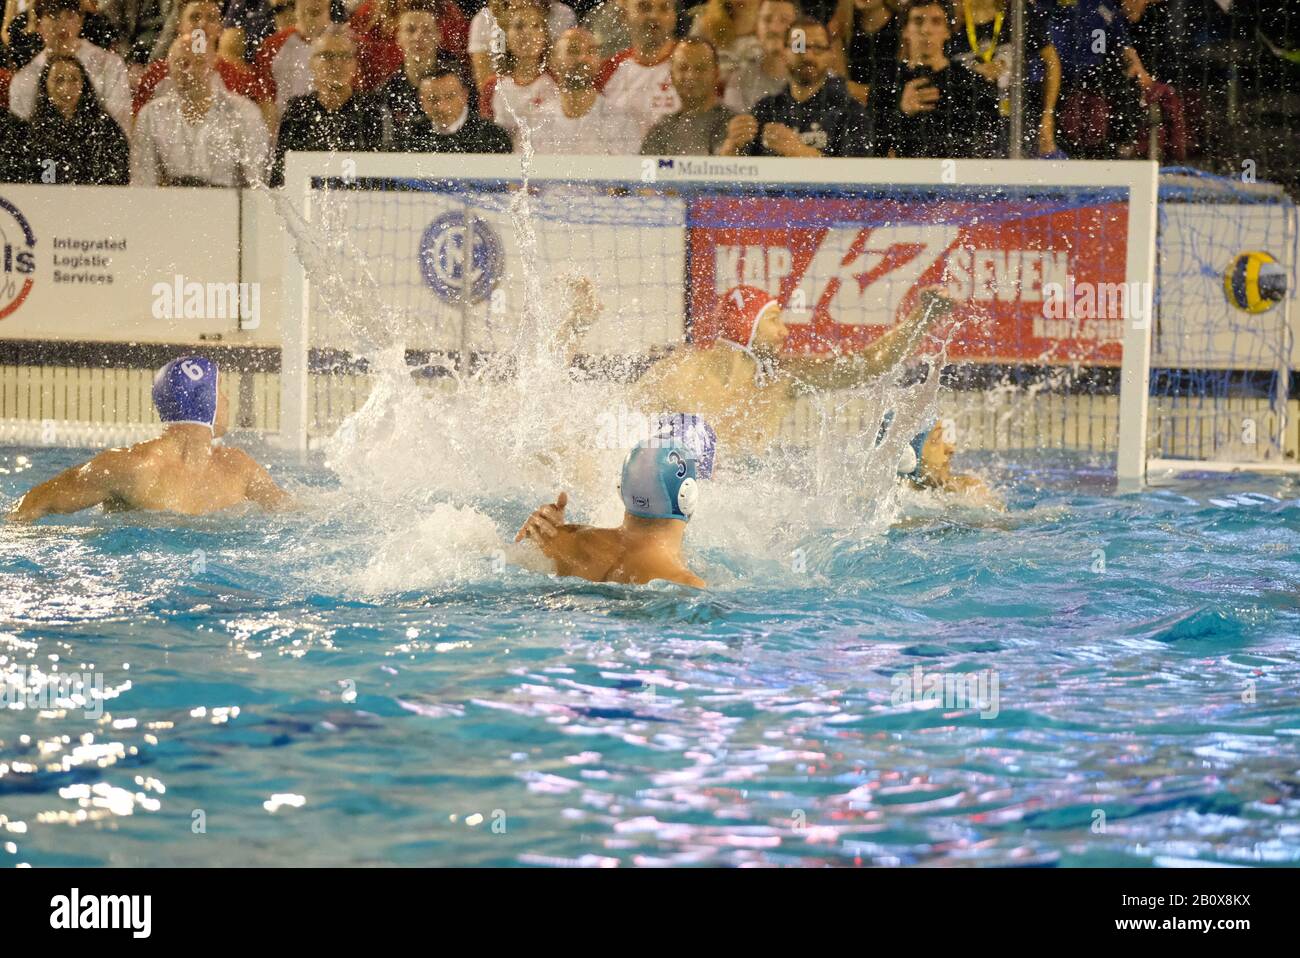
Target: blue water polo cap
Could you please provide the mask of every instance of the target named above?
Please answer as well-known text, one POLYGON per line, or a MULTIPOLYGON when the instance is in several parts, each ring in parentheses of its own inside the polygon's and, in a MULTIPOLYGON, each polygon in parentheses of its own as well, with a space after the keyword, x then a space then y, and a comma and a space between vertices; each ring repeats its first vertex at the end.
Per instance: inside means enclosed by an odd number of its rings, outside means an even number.
POLYGON ((899 474, 912 478, 919 479, 923 473, 922 451, 927 440, 934 427, 933 423, 911 439, 909 445, 913 457, 909 464, 905 454, 904 461, 900 462, 899 474))
MULTIPOLYGON (((933 422, 910 440, 908 448, 903 451, 897 470, 900 476, 915 478, 920 478, 922 471, 922 450, 936 423, 933 422)), ((893 410, 888 410, 883 417, 875 441, 875 446, 879 447, 883 442, 893 422, 895 415, 893 410)))
POLYGON ((666 441, 682 443, 695 456, 697 477, 702 480, 712 479, 716 452, 717 438, 714 430, 698 413, 661 414, 655 434, 661 445, 666 441))
POLYGON ((160 369, 155 377, 152 389, 152 398, 161 420, 166 423, 190 423, 213 427, 216 419, 218 390, 218 367, 210 360, 201 356, 183 356, 172 360, 160 369))
POLYGON ((666 443, 662 440, 651 439, 637 444, 629 453, 624 463, 619 489, 627 513, 643 518, 688 520, 695 509, 698 495, 698 462, 693 451, 683 443, 666 443))

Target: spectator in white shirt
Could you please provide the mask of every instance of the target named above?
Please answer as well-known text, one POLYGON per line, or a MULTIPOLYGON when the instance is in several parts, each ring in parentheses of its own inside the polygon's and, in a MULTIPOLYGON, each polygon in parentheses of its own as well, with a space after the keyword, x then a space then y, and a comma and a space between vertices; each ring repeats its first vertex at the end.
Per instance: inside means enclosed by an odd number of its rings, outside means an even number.
POLYGON ((36 102, 39 78, 52 55, 73 56, 81 63, 102 106, 124 131, 130 131, 131 109, 131 96, 126 65, 120 56, 80 38, 84 18, 79 0, 39 0, 36 8, 38 32, 45 46, 36 57, 12 77, 9 93, 9 107, 14 114, 25 120, 31 118, 36 102))
POLYGON ((476 85, 481 89, 495 71, 496 62, 505 51, 504 27, 512 8, 529 4, 540 4, 545 11, 550 35, 557 38, 567 29, 576 25, 576 16, 571 7, 558 0, 489 0, 470 21, 467 49, 476 85))
POLYGON ((152 99, 140 112, 132 140, 131 163, 131 185, 242 186, 265 182, 268 151, 268 135, 257 106, 249 99, 229 92, 214 72, 215 52, 198 43, 202 52, 196 52, 189 37, 178 37, 173 43, 168 57, 170 88, 152 99))
POLYGON ((534 150, 540 154, 628 155, 638 152, 640 143, 639 128, 631 118, 612 107, 595 86, 595 78, 600 66, 599 45, 594 35, 586 29, 575 27, 564 32, 555 45, 551 59, 552 70, 558 85, 557 101, 541 120, 540 128, 532 134, 534 150))
POLYGON ((636 121, 643 137, 658 119, 680 109, 681 103, 672 83, 670 61, 675 44, 674 34, 677 22, 677 0, 625 0, 624 7, 632 40, 631 45, 605 63, 598 77, 597 85, 615 108, 629 115, 636 121))
POLYGON ((481 102, 482 113, 510 133, 517 153, 524 148, 525 130, 529 133, 537 128, 540 115, 548 111, 557 98, 557 86, 546 70, 550 41, 545 13, 538 6, 525 6, 512 9, 506 24, 506 48, 505 69, 489 79, 483 90, 481 102))
POLYGON ((282 111, 290 99, 311 92, 310 46, 330 23, 330 0, 294 0, 294 25, 289 29, 280 31, 264 41, 258 51, 255 66, 262 75, 273 79, 276 105, 282 111))

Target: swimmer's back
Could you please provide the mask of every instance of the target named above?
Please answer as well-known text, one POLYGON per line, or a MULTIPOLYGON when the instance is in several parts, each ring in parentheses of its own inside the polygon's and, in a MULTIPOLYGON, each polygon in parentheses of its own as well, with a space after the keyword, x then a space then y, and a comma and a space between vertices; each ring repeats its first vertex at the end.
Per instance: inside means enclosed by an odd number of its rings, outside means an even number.
POLYGON ((240 448, 218 446, 203 460, 189 463, 162 439, 154 439, 133 448, 136 458, 134 473, 134 493, 122 507, 191 514, 222 510, 250 500, 274 506, 284 497, 261 465, 240 448), (274 502, 263 502, 269 493, 274 502))
POLYGON ((279 505, 283 496, 263 468, 241 449, 217 446, 201 461, 187 462, 163 436, 123 449, 111 449, 99 454, 81 469, 106 474, 114 492, 103 500, 107 511, 146 510, 195 515, 221 510, 250 500, 269 505, 279 505))

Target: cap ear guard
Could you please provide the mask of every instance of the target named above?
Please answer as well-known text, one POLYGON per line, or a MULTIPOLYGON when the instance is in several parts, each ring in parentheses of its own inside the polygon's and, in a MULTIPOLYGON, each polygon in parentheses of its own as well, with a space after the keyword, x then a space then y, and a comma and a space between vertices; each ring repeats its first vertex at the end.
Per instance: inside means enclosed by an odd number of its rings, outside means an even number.
POLYGON ((677 492, 677 507, 680 512, 689 519, 695 510, 698 500, 698 484, 696 478, 688 477, 683 480, 677 492))
POLYGON ((897 468, 898 475, 903 476, 907 476, 913 474, 917 470, 920 463, 914 450, 910 444, 902 450, 897 468))

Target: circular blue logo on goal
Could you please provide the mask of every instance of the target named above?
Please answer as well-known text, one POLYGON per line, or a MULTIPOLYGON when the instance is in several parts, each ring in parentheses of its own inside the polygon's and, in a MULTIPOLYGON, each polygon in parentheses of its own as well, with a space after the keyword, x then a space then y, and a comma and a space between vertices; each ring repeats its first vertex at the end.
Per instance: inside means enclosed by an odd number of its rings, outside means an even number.
POLYGON ((465 297, 472 304, 486 299, 499 281, 504 263, 503 243, 497 232, 482 218, 454 210, 437 217, 424 231, 420 244, 420 268, 426 283, 443 301, 460 303, 465 297))

